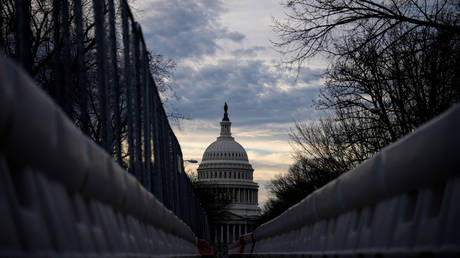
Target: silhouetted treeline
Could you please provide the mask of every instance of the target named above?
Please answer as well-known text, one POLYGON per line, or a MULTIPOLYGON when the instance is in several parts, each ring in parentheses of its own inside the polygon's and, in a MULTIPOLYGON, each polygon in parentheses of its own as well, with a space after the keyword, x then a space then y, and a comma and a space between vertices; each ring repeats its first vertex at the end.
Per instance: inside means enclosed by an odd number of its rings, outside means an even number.
POLYGON ((331 180, 372 156, 384 147, 411 132, 420 125, 433 118, 460 100, 460 22, 459 17, 460 5, 454 1, 394 1, 388 2, 366 1, 362 3, 355 1, 292 0, 287 2, 286 8, 291 15, 285 23, 278 22, 276 26, 281 41, 276 44, 288 54, 288 63, 301 65, 306 59, 319 53, 326 53, 331 63, 325 75, 325 85, 321 90, 320 98, 313 104, 316 108, 324 110, 330 115, 317 121, 298 121, 290 133, 296 155, 296 160, 286 175, 280 175, 269 184, 268 189, 271 195, 264 208, 261 223, 273 218, 331 180))
MULTIPOLYGON (((4 0, 0 6, 0 34, 1 52, 18 60, 26 68, 37 83, 54 98, 81 129, 95 141, 102 144, 105 132, 102 121, 107 120, 113 135, 108 137, 113 149, 113 153, 123 166, 128 167, 128 149, 126 145, 128 134, 128 119, 127 110, 129 93, 126 87, 118 86, 137 77, 121 72, 128 69, 130 74, 137 72, 138 77, 142 76, 143 80, 149 80, 148 75, 135 70, 135 62, 126 62, 124 55, 135 55, 135 33, 131 33, 131 38, 123 40, 123 26, 127 26, 126 30, 132 31, 131 26, 138 26, 130 21, 122 21, 121 1, 95 1, 87 0, 65 1, 47 0, 43 1, 31 0, 4 0), (98 58, 97 30, 94 3, 101 2, 102 7, 101 38, 104 53, 98 55, 104 60, 102 73, 98 58), (103 119, 102 98, 107 100, 107 113, 103 119), (105 80, 105 92, 99 87, 101 80, 105 80), (124 52, 127 43, 129 51, 124 52)), ((153 78, 160 93, 168 98, 172 91, 170 83, 175 66, 175 62, 158 54, 151 54, 148 50, 138 49, 138 55, 146 55, 148 64, 146 68, 153 78)), ((125 15, 131 14, 128 7, 125 15)), ((131 96, 137 98, 142 96, 131 96)))

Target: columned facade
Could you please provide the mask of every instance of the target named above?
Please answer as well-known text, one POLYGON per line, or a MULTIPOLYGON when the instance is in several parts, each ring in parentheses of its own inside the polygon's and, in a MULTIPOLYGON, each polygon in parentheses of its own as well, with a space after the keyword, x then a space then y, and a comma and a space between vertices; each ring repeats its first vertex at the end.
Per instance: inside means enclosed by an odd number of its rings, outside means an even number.
POLYGON ((212 240, 216 243, 229 243, 238 240, 239 236, 252 231, 260 212, 258 206, 258 184, 253 181, 253 174, 254 170, 248 160, 247 154, 243 147, 231 136, 231 123, 228 117, 227 110, 227 105, 225 104, 224 109, 225 111, 224 116, 220 124, 221 128, 220 136, 205 151, 201 162, 198 169, 198 182, 197 187, 217 196, 225 197, 226 203, 225 207, 216 215, 209 218, 211 226, 212 240))

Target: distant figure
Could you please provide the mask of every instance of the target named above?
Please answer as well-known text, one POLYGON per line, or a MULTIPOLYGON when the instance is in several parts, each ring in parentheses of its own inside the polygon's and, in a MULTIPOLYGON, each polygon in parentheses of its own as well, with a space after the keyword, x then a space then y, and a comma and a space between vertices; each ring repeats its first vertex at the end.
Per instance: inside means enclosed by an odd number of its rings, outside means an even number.
POLYGON ((226 102, 225 101, 224 108, 224 116, 222 121, 229 121, 228 115, 227 110, 228 112, 228 107, 226 102))

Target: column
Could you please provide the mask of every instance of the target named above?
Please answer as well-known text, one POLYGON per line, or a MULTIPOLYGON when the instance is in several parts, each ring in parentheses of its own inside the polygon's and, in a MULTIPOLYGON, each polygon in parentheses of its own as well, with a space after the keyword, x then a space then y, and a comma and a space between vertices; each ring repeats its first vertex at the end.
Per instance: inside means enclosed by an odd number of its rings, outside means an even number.
POLYGON ((250 203, 250 189, 246 189, 247 193, 247 203, 250 203))
POLYGON ((252 199, 253 201, 252 194, 252 189, 250 189, 248 190, 249 194, 249 198, 250 196, 249 201, 249 203, 253 204, 252 203, 252 199))
POLYGON ((251 190, 250 189, 246 190, 248 191, 248 202, 250 205, 251 201, 251 190))
POLYGON ((249 201, 252 205, 253 201, 253 193, 252 189, 249 190, 250 196, 249 194, 250 198, 250 201, 249 201))
POLYGON ((230 235, 229 232, 230 234, 229 229, 229 224, 227 224, 227 243, 230 243, 230 235))
POLYGON ((242 189, 238 188, 238 202, 241 202, 241 190, 242 189))
POLYGON ((239 224, 237 225, 238 231, 238 238, 241 234, 241 225, 239 224))
POLYGON ((248 203, 248 198, 249 200, 248 195, 248 189, 245 189, 244 193, 245 191, 245 203, 248 203))
POLYGON ((244 232, 243 230, 244 234, 247 234, 247 226, 248 225, 244 224, 244 232))
POLYGON ((238 203, 238 188, 235 188, 235 203, 238 203))
POLYGON ((250 199, 249 201, 252 205, 253 200, 252 193, 252 189, 247 190, 249 191, 249 193, 250 199))
POLYGON ((221 234, 220 241, 222 244, 224 239, 223 236, 224 238, 223 231, 223 224, 220 225, 221 233, 220 231, 221 234))

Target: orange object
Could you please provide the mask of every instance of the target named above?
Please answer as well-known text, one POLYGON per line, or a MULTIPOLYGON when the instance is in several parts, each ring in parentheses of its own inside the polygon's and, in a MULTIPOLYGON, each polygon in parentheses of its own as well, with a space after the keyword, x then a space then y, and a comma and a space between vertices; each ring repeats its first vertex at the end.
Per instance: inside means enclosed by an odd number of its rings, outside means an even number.
POLYGON ((200 254, 201 255, 213 255, 213 251, 212 247, 206 240, 202 239, 198 239, 197 243, 197 247, 200 254))

